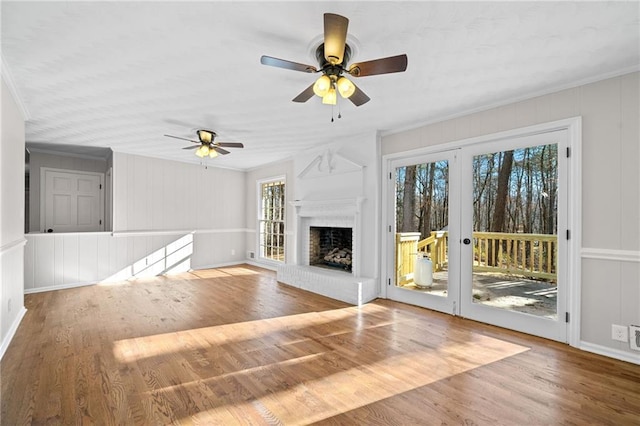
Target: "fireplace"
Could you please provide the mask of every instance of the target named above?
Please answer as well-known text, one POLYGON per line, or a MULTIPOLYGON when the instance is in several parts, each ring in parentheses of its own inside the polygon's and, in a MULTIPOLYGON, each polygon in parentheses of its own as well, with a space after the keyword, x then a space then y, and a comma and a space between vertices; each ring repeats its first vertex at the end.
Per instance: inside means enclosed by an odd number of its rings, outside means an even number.
POLYGON ((290 203, 295 207, 296 219, 295 231, 296 239, 295 256, 291 263, 278 266, 277 281, 353 304, 360 305, 376 298, 378 293, 375 279, 361 276, 360 271, 360 250, 362 226, 360 212, 363 199, 359 197, 354 199, 328 200, 297 200, 290 203), (347 249, 351 252, 350 266, 346 259, 347 249), (334 261, 327 265, 327 256, 334 261), (334 250, 333 256, 329 255, 334 250))
POLYGON ((314 266, 324 267, 351 272, 353 261, 353 228, 347 227, 310 226, 309 231, 309 265, 314 266))

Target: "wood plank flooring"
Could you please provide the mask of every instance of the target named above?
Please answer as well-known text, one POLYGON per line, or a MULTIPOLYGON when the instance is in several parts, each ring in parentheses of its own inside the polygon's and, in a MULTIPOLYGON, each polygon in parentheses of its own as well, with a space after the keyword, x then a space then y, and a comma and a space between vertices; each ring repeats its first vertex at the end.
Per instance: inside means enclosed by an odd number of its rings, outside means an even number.
POLYGON ((26 295, 27 313, 1 363, 1 425, 53 424, 112 425, 217 424, 282 425, 325 424, 392 425, 443 424, 488 425, 640 425, 640 366, 576 350, 569 346, 390 301, 378 300, 359 308, 277 283, 273 272, 245 265, 172 276, 26 295))

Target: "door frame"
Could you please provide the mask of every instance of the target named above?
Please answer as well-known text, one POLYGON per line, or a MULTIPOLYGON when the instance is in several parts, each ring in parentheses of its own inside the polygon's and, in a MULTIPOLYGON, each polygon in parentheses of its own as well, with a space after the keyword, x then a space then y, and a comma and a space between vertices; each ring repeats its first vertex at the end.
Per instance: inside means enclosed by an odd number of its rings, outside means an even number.
POLYGON ((95 232, 102 232, 105 228, 104 210, 105 206, 105 201, 104 197, 105 191, 105 174, 100 172, 85 171, 77 170, 63 169, 47 167, 40 167, 40 228, 41 232, 46 232, 45 226, 46 220, 46 172, 58 172, 79 175, 79 174, 86 175, 92 175, 100 177, 100 184, 102 188, 100 197, 99 198, 99 212, 101 213, 102 219, 101 230, 95 232))
POLYGON ((381 298, 388 298, 388 286, 394 285, 395 275, 394 265, 395 241, 393 233, 395 229, 395 209, 390 209, 389 205, 393 202, 388 189, 390 176, 393 176, 392 162, 400 159, 459 149, 470 145, 528 136, 560 130, 567 130, 567 145, 570 158, 567 173, 568 182, 567 187, 569 195, 567 217, 567 230, 558 230, 559 236, 569 231, 570 237, 567 243, 567 284, 566 293, 569 318, 567 333, 567 344, 577 347, 580 343, 581 295, 581 282, 582 210, 581 184, 582 180, 582 116, 570 118, 458 140, 385 155, 381 159, 381 198, 382 202, 381 239, 381 271, 380 294, 381 298))

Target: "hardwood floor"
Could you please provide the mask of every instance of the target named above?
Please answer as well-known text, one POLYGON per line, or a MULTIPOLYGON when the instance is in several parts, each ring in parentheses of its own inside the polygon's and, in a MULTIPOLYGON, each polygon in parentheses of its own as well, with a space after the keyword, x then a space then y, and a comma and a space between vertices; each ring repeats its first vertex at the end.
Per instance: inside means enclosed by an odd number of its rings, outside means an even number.
POLYGON ((1 425, 46 424, 146 425, 175 424, 354 424, 577 425, 587 424, 640 425, 640 366, 583 352, 565 345, 386 300, 378 300, 359 308, 276 283, 274 272, 244 265, 173 276, 26 295, 27 313, 1 363, 1 425))

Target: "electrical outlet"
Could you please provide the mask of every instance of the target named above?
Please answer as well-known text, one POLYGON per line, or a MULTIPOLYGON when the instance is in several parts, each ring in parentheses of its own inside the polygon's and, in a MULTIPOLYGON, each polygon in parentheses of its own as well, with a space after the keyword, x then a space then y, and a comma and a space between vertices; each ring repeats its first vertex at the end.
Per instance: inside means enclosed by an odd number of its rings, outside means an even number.
POLYGON ((618 341, 624 342, 628 342, 629 341, 628 330, 626 326, 624 326, 613 324, 612 327, 612 339, 618 341))
POLYGON ((235 254, 235 249, 231 249, 231 255, 234 256, 235 254))
POLYGON ((633 350, 640 351, 640 326, 634 325, 630 325, 629 327, 630 337, 629 342, 630 340, 630 348, 633 350))

